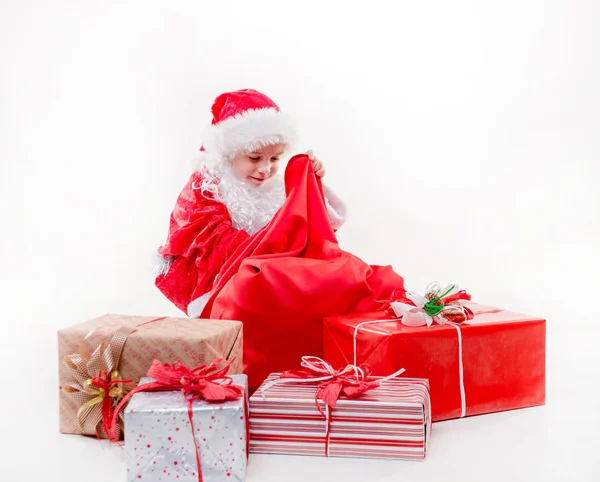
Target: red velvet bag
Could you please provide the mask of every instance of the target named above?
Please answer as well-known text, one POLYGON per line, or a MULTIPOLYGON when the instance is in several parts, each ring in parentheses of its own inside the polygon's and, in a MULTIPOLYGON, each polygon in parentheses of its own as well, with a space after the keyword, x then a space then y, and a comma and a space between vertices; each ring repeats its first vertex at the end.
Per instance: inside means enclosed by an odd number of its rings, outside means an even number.
POLYGON ((370 266, 357 257, 341 249, 327 215, 321 181, 314 174, 310 160, 306 155, 297 155, 289 161, 285 174, 287 200, 271 222, 241 246, 219 272, 210 298, 200 318, 241 320, 244 324, 243 333, 244 372, 248 375, 250 391, 254 391, 270 373, 294 369, 302 356, 309 355, 321 357, 323 349, 323 317, 375 310, 381 307, 377 300, 389 299, 394 290, 404 291, 404 280, 389 266, 370 266))

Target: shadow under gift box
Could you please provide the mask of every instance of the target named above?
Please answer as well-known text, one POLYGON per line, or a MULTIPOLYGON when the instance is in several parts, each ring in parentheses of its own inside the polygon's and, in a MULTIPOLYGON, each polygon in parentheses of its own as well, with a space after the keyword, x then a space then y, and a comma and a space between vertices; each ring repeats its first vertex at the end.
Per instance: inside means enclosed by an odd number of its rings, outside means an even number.
MULTIPOLYGON (((132 381, 125 385, 125 393, 136 386, 141 378, 145 376, 155 359, 169 364, 179 361, 191 368, 209 363, 218 358, 233 360, 228 374, 242 374, 242 349, 243 325, 240 321, 220 320, 202 320, 186 318, 136 316, 107 314, 58 331, 59 379, 59 431, 65 433, 95 436, 97 426, 100 438, 106 438, 100 422, 96 423, 100 404, 95 407, 96 413, 89 413, 82 430, 78 423, 78 412, 83 403, 94 398, 90 395, 82 396, 80 391, 68 391, 68 384, 81 386, 86 375, 91 378, 99 375, 98 363, 87 363, 88 368, 83 369, 85 376, 76 376, 64 359, 69 356, 76 360, 80 355, 89 359, 102 343, 109 347, 110 358, 115 358, 119 379, 132 381), (124 331, 126 338, 124 344, 111 342, 118 331, 124 331), (116 353, 121 345, 122 353, 116 353)), ((106 367, 107 357, 103 356, 99 364, 106 367)))
POLYGON ((361 325, 356 333, 357 326, 370 320, 390 320, 390 314, 383 312, 365 313, 325 318, 324 323, 324 358, 337 367, 354 362, 354 342, 356 334, 356 363, 370 365, 373 375, 386 376, 401 367, 406 369, 404 376, 429 379, 433 422, 449 419, 541 405, 545 404, 546 320, 472 302, 462 303, 474 312, 474 319, 459 324, 460 334, 454 326, 448 324, 416 327, 404 326, 400 320, 378 323, 368 323, 361 325), (460 346, 462 346, 462 356, 465 412, 462 411, 460 372, 460 346))

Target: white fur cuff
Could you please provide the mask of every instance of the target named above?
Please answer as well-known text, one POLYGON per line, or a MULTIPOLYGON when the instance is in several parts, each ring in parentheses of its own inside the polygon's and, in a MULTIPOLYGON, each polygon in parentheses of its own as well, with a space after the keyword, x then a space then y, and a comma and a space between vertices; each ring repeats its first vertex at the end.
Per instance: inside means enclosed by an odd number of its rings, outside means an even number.
POLYGON ((347 217, 347 206, 337 194, 329 187, 323 184, 323 188, 325 196, 326 207, 329 218, 333 228, 338 230, 343 225, 347 217))
POLYGON ((199 318, 211 295, 211 293, 209 292, 196 299, 189 303, 187 309, 187 314, 189 318, 199 318))

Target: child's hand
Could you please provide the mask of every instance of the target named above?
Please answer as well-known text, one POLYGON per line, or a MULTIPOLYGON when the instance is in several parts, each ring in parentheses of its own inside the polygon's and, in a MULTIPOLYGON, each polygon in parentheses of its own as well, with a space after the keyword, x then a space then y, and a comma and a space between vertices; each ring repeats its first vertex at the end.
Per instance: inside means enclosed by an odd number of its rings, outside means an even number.
POLYGON ((326 171, 325 170, 323 166, 323 163, 318 160, 311 149, 306 153, 309 157, 309 158, 312 162, 312 166, 316 176, 320 177, 324 176, 326 171))

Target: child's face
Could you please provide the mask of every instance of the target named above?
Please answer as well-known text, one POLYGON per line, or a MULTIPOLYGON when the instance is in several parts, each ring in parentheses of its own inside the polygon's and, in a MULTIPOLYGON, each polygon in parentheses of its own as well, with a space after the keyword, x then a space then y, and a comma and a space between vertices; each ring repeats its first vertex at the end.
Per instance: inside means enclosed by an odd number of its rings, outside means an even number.
POLYGON ((277 173, 279 166, 279 159, 285 148, 285 144, 276 144, 274 145, 266 146, 253 152, 237 154, 232 161, 232 165, 233 171, 239 178, 244 180, 251 185, 257 187, 263 185, 265 181, 273 176, 277 173))

